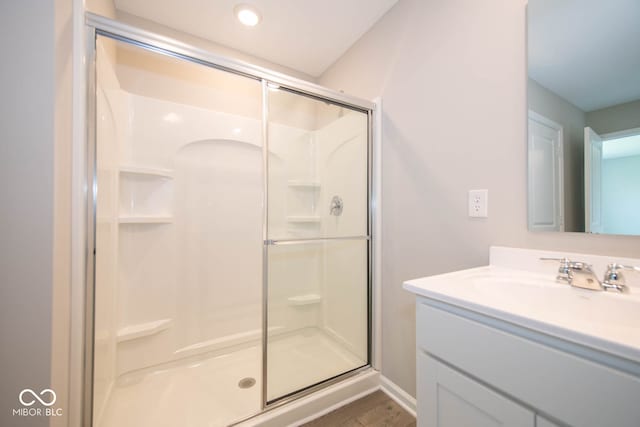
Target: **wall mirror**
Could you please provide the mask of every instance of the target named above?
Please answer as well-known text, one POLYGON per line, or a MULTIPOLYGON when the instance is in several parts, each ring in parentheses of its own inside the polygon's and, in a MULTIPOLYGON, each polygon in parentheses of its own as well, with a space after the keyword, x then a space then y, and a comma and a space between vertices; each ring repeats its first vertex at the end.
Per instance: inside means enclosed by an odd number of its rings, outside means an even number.
POLYGON ((530 231, 559 231, 609 234, 640 235, 640 0, 529 0, 527 9, 528 97, 528 226, 530 231))

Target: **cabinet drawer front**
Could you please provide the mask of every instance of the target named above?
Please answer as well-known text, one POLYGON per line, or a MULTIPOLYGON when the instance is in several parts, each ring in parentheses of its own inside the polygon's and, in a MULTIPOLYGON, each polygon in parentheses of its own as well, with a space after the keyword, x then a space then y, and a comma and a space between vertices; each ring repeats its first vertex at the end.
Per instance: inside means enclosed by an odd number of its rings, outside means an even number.
POLYGON ((498 427, 502 426, 519 427, 534 427, 535 414, 530 410, 525 408, 436 360, 420 351, 417 357, 418 369, 418 427, 458 427, 463 426, 486 427, 498 427))
POLYGON ((508 395, 531 406, 537 410, 570 425, 599 427, 603 426, 630 427, 640 427, 640 380, 632 376, 581 358, 456 315, 428 305, 421 300, 417 305, 417 343, 419 351, 424 351, 441 359, 461 370, 469 373, 508 395))

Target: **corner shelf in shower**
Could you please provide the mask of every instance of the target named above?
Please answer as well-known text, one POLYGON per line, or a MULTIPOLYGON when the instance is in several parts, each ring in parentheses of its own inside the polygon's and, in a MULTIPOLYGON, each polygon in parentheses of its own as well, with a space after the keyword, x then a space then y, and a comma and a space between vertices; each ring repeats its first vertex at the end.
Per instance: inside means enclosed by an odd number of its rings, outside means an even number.
POLYGON ((294 216, 287 216, 287 222, 291 223, 312 224, 317 224, 321 222, 321 218, 320 216, 310 215, 298 215, 294 216))
POLYGON ((321 185, 320 182, 315 181, 295 180, 289 180, 288 182, 288 186, 293 188, 308 189, 315 190, 319 189, 321 185))
POLYGON ((307 294, 303 295, 299 295, 287 298, 290 305, 299 306, 307 305, 318 304, 322 301, 322 297, 317 294, 307 294))
POLYGON ((169 216, 119 216, 119 224, 166 224, 173 223, 173 217, 169 216))
POLYGON ((124 165, 120 167, 120 174, 126 174, 143 176, 165 178, 173 178, 173 171, 169 169, 158 168, 137 166, 129 165, 124 165))
POLYGON ((159 320, 142 323, 124 327, 119 329, 117 333, 117 342, 122 342, 153 335, 169 328, 172 323, 172 319, 161 319, 159 320))

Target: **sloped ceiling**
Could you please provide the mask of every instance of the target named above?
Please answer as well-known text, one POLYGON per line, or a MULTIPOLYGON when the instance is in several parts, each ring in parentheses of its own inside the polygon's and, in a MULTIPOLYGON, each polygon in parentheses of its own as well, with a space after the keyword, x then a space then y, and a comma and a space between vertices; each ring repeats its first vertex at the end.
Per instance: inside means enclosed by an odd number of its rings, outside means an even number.
POLYGON ((156 0, 152 2, 145 0, 115 0, 115 5, 118 10, 150 20, 174 29, 200 37, 305 73, 317 78, 395 4, 398 0, 241 0, 156 0), (235 6, 241 3, 253 5, 261 14, 263 20, 255 27, 246 27, 238 22, 233 12, 235 6))

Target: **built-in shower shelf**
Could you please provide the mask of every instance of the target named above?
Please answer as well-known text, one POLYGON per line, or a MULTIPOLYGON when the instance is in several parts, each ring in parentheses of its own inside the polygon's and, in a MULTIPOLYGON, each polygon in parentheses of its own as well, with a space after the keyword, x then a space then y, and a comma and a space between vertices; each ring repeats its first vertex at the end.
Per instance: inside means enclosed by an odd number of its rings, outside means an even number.
POLYGON ((307 294, 303 295, 299 295, 291 297, 287 299, 290 305, 296 305, 296 306, 316 304, 320 303, 322 301, 322 297, 317 294, 307 294))
POLYGON ((316 223, 320 223, 321 221, 321 217, 319 216, 287 216, 287 221, 291 223, 309 223, 311 224, 316 223))
POLYGON ((308 189, 319 189, 321 185, 320 182, 315 181, 293 180, 289 180, 288 182, 288 186, 293 188, 308 189))
POLYGON ((158 168, 138 166, 128 165, 124 165, 120 167, 120 173, 125 174, 145 176, 152 177, 173 178, 173 171, 169 169, 158 168))
POLYGON ((119 219, 120 224, 167 224, 173 222, 173 217, 169 216, 120 216, 119 219))
POLYGON ((172 319, 162 319, 160 320, 137 324, 124 327, 118 330, 117 335, 117 342, 122 342, 153 335, 169 328, 172 323, 172 319))

